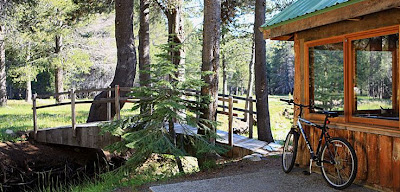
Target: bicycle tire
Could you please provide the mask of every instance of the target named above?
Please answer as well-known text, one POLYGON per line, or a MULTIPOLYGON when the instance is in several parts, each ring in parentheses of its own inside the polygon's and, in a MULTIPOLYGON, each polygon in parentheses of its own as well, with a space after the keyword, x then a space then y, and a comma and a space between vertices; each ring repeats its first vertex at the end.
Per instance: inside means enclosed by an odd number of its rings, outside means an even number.
POLYGON ((332 138, 325 144, 320 157, 321 161, 321 171, 324 178, 327 183, 332 187, 339 190, 344 189, 350 186, 353 182, 356 176, 358 163, 356 154, 354 149, 348 141, 343 138, 332 138))
POLYGON ((282 160, 282 166, 283 170, 285 173, 289 173, 292 170, 295 163, 297 153, 298 143, 299 136, 297 132, 293 130, 291 130, 287 135, 287 137, 286 137, 283 149, 282 160))

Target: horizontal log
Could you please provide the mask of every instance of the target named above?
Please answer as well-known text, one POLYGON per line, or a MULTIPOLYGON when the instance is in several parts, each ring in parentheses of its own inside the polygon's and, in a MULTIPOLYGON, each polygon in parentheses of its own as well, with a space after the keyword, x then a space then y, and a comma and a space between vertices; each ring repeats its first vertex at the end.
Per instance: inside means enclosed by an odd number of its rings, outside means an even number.
MULTIPOLYGON (((242 100, 247 101, 251 101, 256 102, 256 99, 253 99, 251 100, 244 97, 236 96, 232 96, 233 99, 242 100)), ((218 94, 218 96, 223 97, 228 97, 232 95, 230 95, 218 94)))
POLYGON ((42 98, 44 99, 45 98, 51 97, 55 97, 61 95, 69 95, 70 93, 69 91, 65 91, 65 92, 54 93, 50 94, 37 95, 37 98, 43 99, 42 98))
POLYGON ((131 92, 133 87, 120 87, 120 91, 125 92, 131 92))
POLYGON ((92 89, 88 89, 80 90, 76 90, 75 93, 83 93, 98 92, 105 91, 114 90, 114 88, 96 88, 92 89))
MULTIPOLYGON (((72 103, 70 102, 63 102, 61 103, 51 104, 49 105, 37 106, 36 109, 39 109, 53 107, 58 106, 69 105, 72 103)), ((75 104, 84 104, 93 103, 93 101, 75 101, 75 104)))
MULTIPOLYGON (((239 108, 233 107, 234 112, 235 111, 238 111, 243 112, 250 113, 251 111, 239 108)), ((218 105, 218 107, 228 109, 230 108, 228 106, 218 105)), ((257 112, 255 111, 253 111, 253 114, 257 114, 257 112)))
MULTIPOLYGON (((218 97, 218 100, 221 101, 229 102, 229 98, 226 98, 218 97)), ((233 103, 238 103, 238 100, 233 100, 233 103)))
MULTIPOLYGON (((223 115, 228 115, 229 117, 229 112, 219 111, 216 112, 223 115)), ((233 112, 233 116, 238 117, 238 114, 234 113, 233 112)))

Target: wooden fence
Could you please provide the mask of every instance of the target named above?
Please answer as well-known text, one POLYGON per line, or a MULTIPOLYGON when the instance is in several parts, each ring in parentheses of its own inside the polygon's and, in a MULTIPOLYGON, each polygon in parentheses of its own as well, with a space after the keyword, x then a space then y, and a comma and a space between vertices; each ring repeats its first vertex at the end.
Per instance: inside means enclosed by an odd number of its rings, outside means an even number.
MULTIPOLYGON (((37 126, 38 119, 37 110, 47 108, 60 106, 67 105, 71 105, 71 127, 73 132, 73 136, 76 137, 76 104, 102 103, 107 103, 107 120, 112 120, 111 107, 112 109, 112 103, 114 103, 115 111, 115 119, 120 119, 121 117, 120 113, 121 109, 120 106, 120 102, 126 102, 135 103, 141 100, 136 98, 130 97, 121 97, 120 92, 130 92, 133 87, 120 87, 118 84, 114 87, 103 88, 97 89, 92 89, 78 90, 72 89, 69 91, 57 93, 52 94, 42 95, 33 94, 32 98, 33 106, 33 122, 34 134, 35 139, 38 131, 38 124, 37 126), (44 98, 54 97, 60 95, 69 95, 71 101, 39 106, 37 104, 37 99, 44 98), (98 92, 107 91, 107 97, 96 100, 76 101, 77 97, 77 94, 85 93, 98 92), (112 97, 112 92, 114 92, 114 97, 112 97)), ((253 103, 257 101, 250 97, 249 99, 242 97, 218 94, 218 100, 223 102, 223 105, 218 105, 218 107, 224 109, 221 111, 217 109, 217 113, 228 116, 228 137, 229 145, 233 147, 233 122, 234 118, 240 116, 233 111, 243 112, 245 118, 241 119, 248 123, 249 133, 249 138, 253 138, 253 128, 254 120, 253 115, 257 113, 253 109, 253 103), (243 101, 248 102, 249 109, 243 109, 234 107, 234 103, 239 103, 239 100, 243 101), (227 102, 229 106, 225 106, 225 102, 227 102), (228 112, 224 111, 228 108, 228 112)), ((195 96, 200 94, 200 91, 191 90, 187 90, 186 95, 189 96, 195 96)))

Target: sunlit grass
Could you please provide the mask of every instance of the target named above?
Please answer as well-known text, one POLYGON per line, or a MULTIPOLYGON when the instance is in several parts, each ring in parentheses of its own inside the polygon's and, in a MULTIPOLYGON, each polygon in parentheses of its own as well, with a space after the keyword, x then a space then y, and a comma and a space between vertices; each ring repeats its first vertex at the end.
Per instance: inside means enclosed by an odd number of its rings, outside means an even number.
MULTIPOLYGON (((13 131, 13 132, 33 130, 33 118, 32 103, 28 103, 23 100, 9 100, 6 107, 0 108, 0 141, 4 141, 13 140, 15 136, 5 133, 7 129, 13 131)), ((61 126, 71 125, 71 105, 65 105, 61 106, 39 109, 37 111, 37 123, 39 129, 46 128, 61 126)), ((85 123, 87 119, 90 107, 90 104, 76 104, 76 120, 78 124, 85 123)), ((121 111, 121 116, 133 115, 137 112, 130 110, 133 104, 127 103, 121 111)), ((52 99, 39 99, 37 102, 37 106, 52 104, 56 101, 52 99)))
MULTIPOLYGON (((284 98, 288 98, 288 96, 269 96, 269 103, 270 121, 271 129, 273 136, 275 140, 284 140, 287 134, 291 127, 292 121, 288 119, 283 115, 282 115, 285 109, 291 110, 293 107, 288 105, 284 102, 282 102, 278 99, 284 98)), ((218 128, 219 130, 228 131, 228 115, 217 114, 217 121, 221 123, 218 128)), ((234 103, 234 107, 244 109, 245 107, 245 101, 238 100, 238 103, 234 103)), ((253 138, 258 138, 257 131, 257 126, 254 126, 253 131, 253 138)), ((243 112, 235 111, 233 112, 238 114, 240 118, 243 118, 243 112)), ((256 112, 256 107, 255 102, 253 108, 256 112)), ((249 136, 246 133, 245 136, 249 136)), ((222 105, 222 102, 219 103, 222 105)), ((218 110, 222 110, 221 108, 218 110)))
MULTIPOLYGON (((4 133, 8 129, 15 132, 20 131, 28 131, 33 129, 32 103, 28 103, 22 100, 9 100, 7 106, 0 109, 0 141, 5 141, 13 139, 13 136, 4 133)), ((279 100, 280 98, 284 98, 286 96, 269 96, 269 103, 271 128, 275 140, 283 140, 291 126, 291 121, 282 115, 283 110, 292 108, 279 100)), ((70 125, 71 123, 71 106, 68 105, 54 107, 41 109, 37 109, 38 117, 38 125, 39 129, 46 128, 70 125)), ((76 111, 77 114, 76 119, 78 124, 85 123, 90 109, 90 104, 76 104, 76 111)), ((218 114, 218 121, 221 123, 218 129, 228 131, 228 117, 225 115, 218 114)), ((132 103, 127 103, 121 111, 122 116, 137 114, 137 111, 131 111, 132 103)), ((55 99, 39 99, 37 102, 37 106, 46 105, 55 103, 55 99)), ((233 106, 235 107, 245 109, 245 103, 243 100, 233 106)), ((257 126, 254 126, 253 131, 253 137, 257 139, 257 126)), ((235 111, 233 113, 238 113, 239 117, 243 118, 243 112, 235 111)), ((256 112, 256 107, 254 103, 254 109, 256 112)), ((66 103, 69 100, 65 100, 66 103)))
POLYGON ((391 109, 392 107, 392 103, 391 99, 382 99, 365 96, 357 96, 357 109, 360 110, 377 110, 381 109, 381 107, 385 109, 391 109))

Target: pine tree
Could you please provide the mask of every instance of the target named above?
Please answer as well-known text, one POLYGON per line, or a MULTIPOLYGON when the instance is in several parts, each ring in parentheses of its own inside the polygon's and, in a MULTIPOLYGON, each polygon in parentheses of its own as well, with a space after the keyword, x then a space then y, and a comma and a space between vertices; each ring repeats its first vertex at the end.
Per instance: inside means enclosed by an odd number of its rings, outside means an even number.
POLYGON ((209 153, 221 153, 226 151, 222 148, 209 142, 212 138, 215 139, 217 135, 207 125, 217 126, 214 121, 198 118, 200 114, 199 110, 204 104, 199 102, 210 99, 195 95, 192 97, 184 98, 185 90, 192 89, 198 89, 205 84, 203 81, 189 78, 183 81, 178 80, 178 73, 179 67, 172 62, 176 59, 170 55, 171 44, 162 45, 163 53, 158 55, 156 63, 151 65, 150 70, 151 78, 150 80, 151 86, 136 87, 132 89, 132 96, 136 98, 140 98, 141 102, 134 105, 132 110, 136 110, 144 105, 153 107, 149 108, 137 115, 103 125, 103 131, 112 133, 113 135, 122 137, 122 141, 116 143, 109 147, 110 150, 119 152, 131 149, 135 151, 133 157, 127 161, 130 168, 135 168, 139 166, 149 158, 152 153, 163 154, 173 154, 179 163, 179 157, 190 154, 186 149, 194 149, 195 153, 190 155, 201 157, 209 153), (208 134, 200 135, 187 129, 185 133, 178 139, 173 127, 179 123, 182 127, 190 126, 202 130, 208 134), (186 112, 186 116, 181 114, 186 112))

